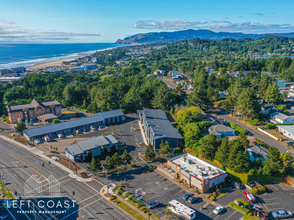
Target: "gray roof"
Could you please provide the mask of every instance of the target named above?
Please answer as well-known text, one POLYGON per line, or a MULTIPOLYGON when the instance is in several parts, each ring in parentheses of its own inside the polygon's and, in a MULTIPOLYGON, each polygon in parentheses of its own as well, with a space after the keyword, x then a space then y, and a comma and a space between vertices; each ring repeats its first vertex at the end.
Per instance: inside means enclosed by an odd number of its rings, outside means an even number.
POLYGON ((230 127, 223 125, 215 125, 210 127, 209 126, 209 130, 212 132, 223 132, 232 131, 236 131, 230 127))
POLYGON ((293 118, 293 117, 285 115, 286 114, 279 113, 278 114, 274 116, 274 118, 278 118, 279 119, 284 120, 288 118, 293 118))
POLYGON ((254 158, 262 158, 266 156, 267 154, 268 156, 268 150, 265 148, 259 145, 253 145, 251 146, 247 146, 246 151, 247 152, 251 152, 254 158))
POLYGON ((24 111, 22 110, 26 108, 29 109, 33 109, 37 107, 39 105, 43 107, 50 107, 51 105, 60 106, 62 105, 57 101, 55 100, 45 101, 41 101, 39 102, 34 99, 30 102, 32 103, 26 103, 14 105, 7 105, 7 108, 8 112, 19 111, 19 110, 24 111))
POLYGON ((108 118, 113 117, 124 115, 124 114, 121 109, 118 109, 109 111, 106 112, 102 112, 94 115, 98 115, 101 114, 104 119, 108 118))
POLYGON ((158 109, 155 109, 143 108, 144 116, 145 114, 146 118, 154 118, 163 119, 167 119, 166 113, 162 110, 158 109))
POLYGON ((72 128, 86 125, 98 122, 102 122, 103 120, 102 116, 100 115, 94 115, 96 116, 92 116, 74 120, 72 120, 56 124, 29 129, 25 130, 24 132, 29 138, 41 135, 44 135, 49 133, 56 132, 72 128))
POLYGON ((292 134, 294 134, 294 126, 292 125, 278 125, 277 127, 286 131, 292 134))
POLYGON ((55 115, 50 113, 50 114, 39 115, 38 118, 39 118, 43 120, 48 120, 57 118, 59 117, 55 115))
POLYGON ((183 138, 179 132, 175 127, 173 127, 169 121, 170 120, 160 119, 147 119, 146 121, 148 128, 152 130, 154 134, 154 139, 164 137, 180 138, 181 139, 183 138))
POLYGON ((118 143, 118 141, 110 134, 111 135, 103 136, 99 136, 85 140, 77 142, 75 144, 67 146, 64 150, 72 155, 77 155, 81 154, 86 151, 99 147, 109 145, 113 145, 118 143))

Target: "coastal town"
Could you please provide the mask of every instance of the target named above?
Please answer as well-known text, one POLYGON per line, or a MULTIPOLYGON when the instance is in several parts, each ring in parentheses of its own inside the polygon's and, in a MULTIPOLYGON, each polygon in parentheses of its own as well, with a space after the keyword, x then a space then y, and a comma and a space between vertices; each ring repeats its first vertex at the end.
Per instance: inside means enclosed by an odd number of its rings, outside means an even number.
MULTIPOLYGON (((255 52, 254 58, 249 45, 263 44, 259 48, 264 48, 268 44, 266 36, 264 41, 247 40, 247 52, 219 54, 218 60, 214 57, 217 52, 216 47, 227 48, 227 41, 204 40, 198 38, 171 43, 124 46, 101 51, 85 56, 27 67, 1 69, 0 108, 2 117, 0 122, 1 176, 1 214, 9 219, 57 219, 179 219, 265 219, 293 218, 294 172, 294 95, 293 61, 288 51, 280 56, 280 48, 270 53, 271 58, 256 58, 262 54, 269 55, 265 48, 255 52), (75 206, 52 206, 60 200, 74 202, 75 206), (39 205, 39 201, 48 202, 46 209, 39 205)), ((292 48, 292 40, 285 37, 275 37, 292 48)), ((244 40, 237 40, 230 50, 245 46, 244 40)))

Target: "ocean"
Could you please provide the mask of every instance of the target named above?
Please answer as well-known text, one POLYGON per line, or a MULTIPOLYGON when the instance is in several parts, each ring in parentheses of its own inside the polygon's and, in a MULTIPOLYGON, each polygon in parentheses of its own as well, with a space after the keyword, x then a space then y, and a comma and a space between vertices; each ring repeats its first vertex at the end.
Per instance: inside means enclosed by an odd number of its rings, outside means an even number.
POLYGON ((15 67, 19 67, 21 66, 26 67, 41 63, 76 57, 81 56, 84 54, 94 53, 98 50, 102 50, 110 48, 125 46, 112 43, 72 43, 70 44, 0 44, 0 69, 10 68, 15 67))

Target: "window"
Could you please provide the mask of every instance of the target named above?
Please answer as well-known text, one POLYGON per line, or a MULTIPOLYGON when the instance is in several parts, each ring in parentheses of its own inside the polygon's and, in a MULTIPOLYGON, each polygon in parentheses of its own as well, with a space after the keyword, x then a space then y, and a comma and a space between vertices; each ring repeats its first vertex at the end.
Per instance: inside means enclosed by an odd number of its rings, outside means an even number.
POLYGON ((12 113, 12 115, 15 115, 15 113, 12 113))
POLYGON ((12 118, 15 119, 15 117, 12 118))
POLYGON ((36 113, 38 113, 38 110, 36 110, 36 113))
POLYGON ((59 113, 59 110, 56 111, 59 113))
POLYGON ((41 111, 43 112, 45 110, 42 109, 41 111))
POLYGON ((32 113, 33 113, 33 111, 29 111, 32 113))
POLYGON ((33 114, 30 115, 33 117, 33 114))

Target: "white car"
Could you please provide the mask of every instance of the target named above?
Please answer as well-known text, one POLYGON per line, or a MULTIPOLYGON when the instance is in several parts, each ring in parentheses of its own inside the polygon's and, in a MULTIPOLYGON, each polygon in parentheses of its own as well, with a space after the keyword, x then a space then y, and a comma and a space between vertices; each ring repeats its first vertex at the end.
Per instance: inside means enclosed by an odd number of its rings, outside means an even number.
POLYGON ((213 211, 213 213, 218 215, 225 211, 225 208, 221 206, 216 207, 213 211))
POLYGON ((62 134, 58 134, 59 139, 60 138, 63 138, 63 135, 62 134))
POLYGON ((35 141, 34 141, 37 145, 38 143, 39 145, 40 141, 39 139, 35 139, 35 141))

